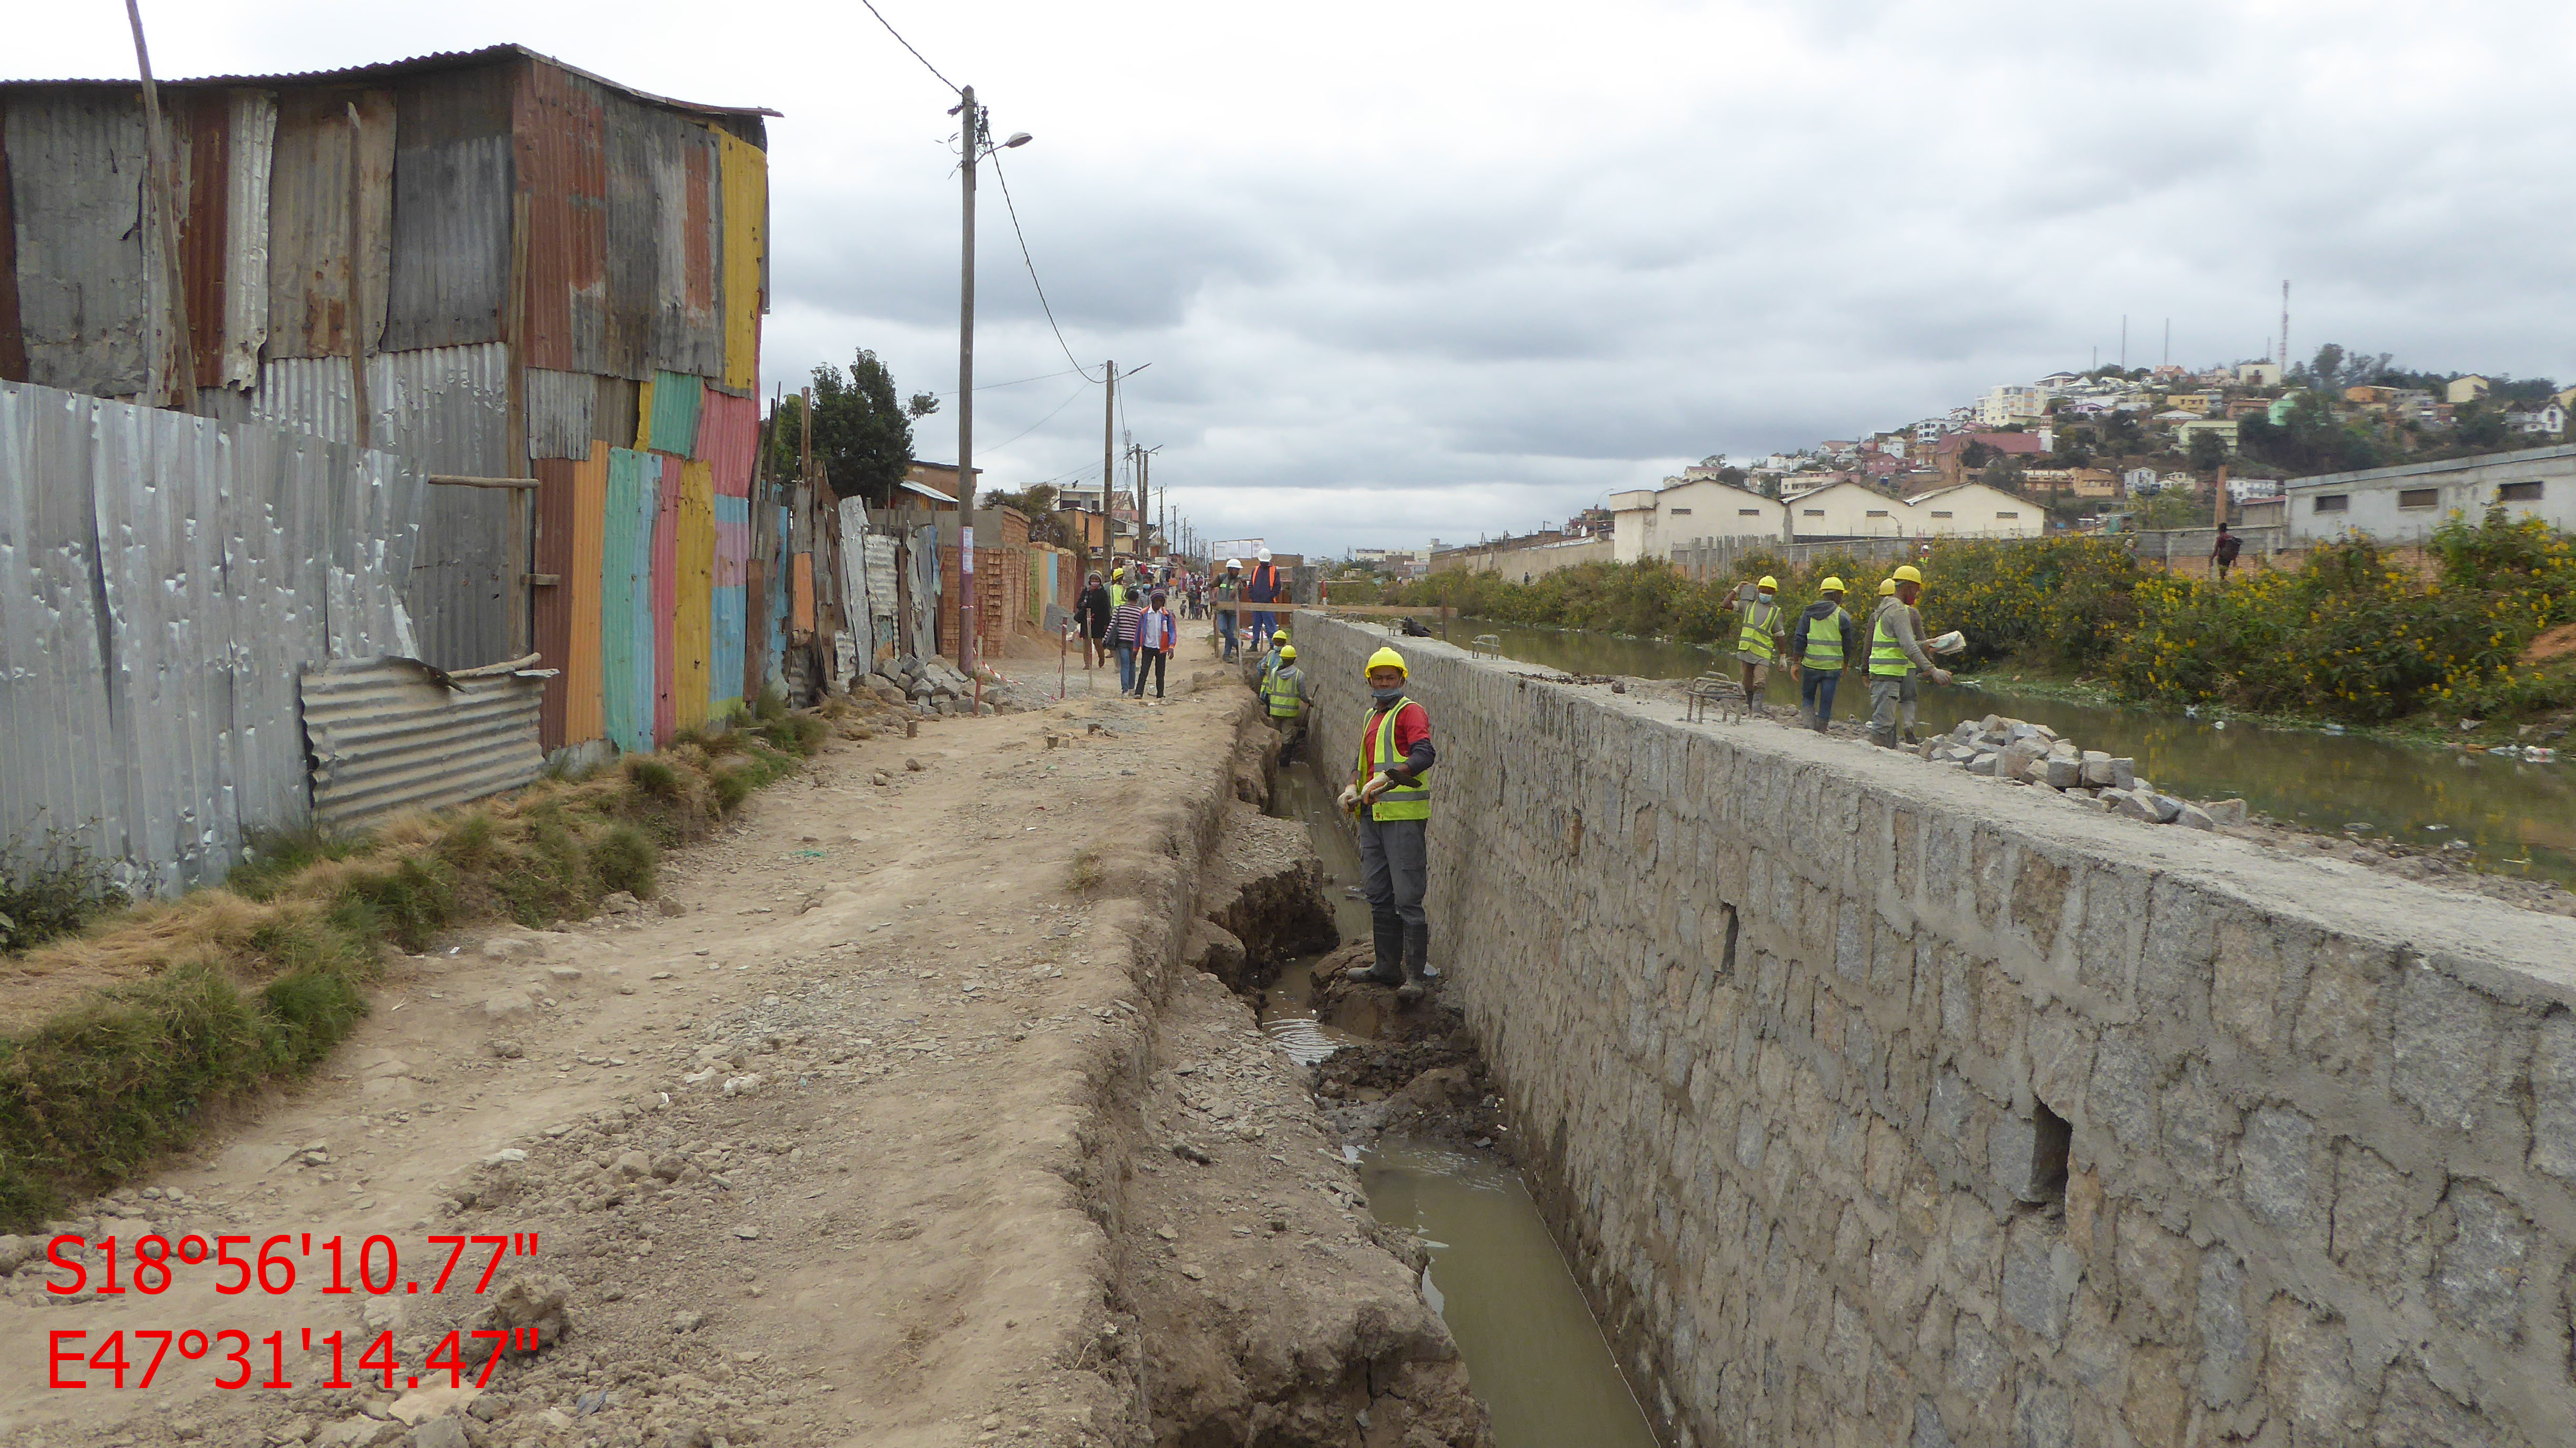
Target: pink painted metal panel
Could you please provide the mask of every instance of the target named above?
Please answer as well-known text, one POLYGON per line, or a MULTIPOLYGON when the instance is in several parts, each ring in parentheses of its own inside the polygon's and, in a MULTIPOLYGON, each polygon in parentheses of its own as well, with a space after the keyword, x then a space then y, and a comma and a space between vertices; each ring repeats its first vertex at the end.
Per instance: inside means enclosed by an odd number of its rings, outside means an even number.
POLYGON ((655 516, 652 539, 651 595, 655 632, 654 742, 657 748, 668 745, 678 729, 677 684, 677 636, 680 575, 679 546, 682 482, 680 458, 656 455, 647 459, 645 467, 661 464, 659 506, 655 516))
POLYGON ((748 498, 759 437, 759 404, 753 397, 737 397, 709 388, 704 391, 694 455, 712 464, 715 495, 748 498))

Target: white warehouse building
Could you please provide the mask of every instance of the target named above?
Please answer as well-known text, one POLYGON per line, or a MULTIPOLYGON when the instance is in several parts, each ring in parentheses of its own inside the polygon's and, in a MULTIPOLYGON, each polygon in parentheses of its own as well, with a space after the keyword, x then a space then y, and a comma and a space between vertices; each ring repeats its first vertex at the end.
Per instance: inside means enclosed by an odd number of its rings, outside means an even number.
POLYGON ((2293 546, 2329 541, 2348 532, 2366 533, 2385 542, 2423 542, 2456 513, 2474 523, 2492 506, 2502 506, 2509 517, 2537 516, 2560 530, 2576 531, 2576 444, 2296 479, 2286 485, 2286 521, 2293 546))

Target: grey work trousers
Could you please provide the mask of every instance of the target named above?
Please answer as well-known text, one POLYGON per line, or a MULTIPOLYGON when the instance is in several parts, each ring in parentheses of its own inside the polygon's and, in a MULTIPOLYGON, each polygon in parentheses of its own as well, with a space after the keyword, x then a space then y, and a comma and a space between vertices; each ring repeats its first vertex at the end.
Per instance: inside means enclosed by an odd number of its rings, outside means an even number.
POLYGON ((1364 892, 1375 918, 1395 917, 1411 928, 1428 925, 1423 903, 1427 884, 1427 820, 1376 821, 1368 816, 1372 812, 1364 806, 1358 828, 1364 892))
POLYGON ((1895 678, 1875 675, 1869 676, 1872 711, 1867 730, 1873 742, 1892 747, 1897 743, 1901 719, 1909 723, 1914 715, 1918 694, 1916 675, 1910 669, 1903 677, 1895 678))

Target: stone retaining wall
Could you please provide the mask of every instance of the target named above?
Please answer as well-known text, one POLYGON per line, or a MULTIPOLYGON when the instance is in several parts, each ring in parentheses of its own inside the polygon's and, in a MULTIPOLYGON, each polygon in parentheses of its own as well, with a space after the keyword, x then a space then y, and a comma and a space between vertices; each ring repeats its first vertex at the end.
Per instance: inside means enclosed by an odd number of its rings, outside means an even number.
MULTIPOLYGON (((2124 1445, 2551 1444, 2576 1441, 2569 1316, 2576 1282, 2576 923, 2220 837, 2085 813, 2045 791, 2004 789, 1900 756, 1761 723, 1684 725, 1678 702, 1555 683, 1424 640, 1400 640, 1439 743, 1431 840, 1433 946, 1502 1081, 1552 1225, 1669 1439, 1686 1444, 2124 1445)), ((1295 625, 1324 760, 1347 769, 1363 704, 1360 663, 1384 636, 1307 613, 1295 625)))

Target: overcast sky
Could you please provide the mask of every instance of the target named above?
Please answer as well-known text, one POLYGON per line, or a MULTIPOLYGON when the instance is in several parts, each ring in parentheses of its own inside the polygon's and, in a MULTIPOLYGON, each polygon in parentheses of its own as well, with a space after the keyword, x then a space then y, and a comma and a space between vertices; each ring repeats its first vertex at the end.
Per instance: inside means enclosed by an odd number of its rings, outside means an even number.
MULTIPOLYGON (((1005 161, 1029 244, 1075 358, 1153 366, 1124 391, 1125 425, 1159 453, 1153 477, 1204 533, 1317 552, 1526 530, 1711 452, 1755 453, 1912 421, 1999 383, 2115 358, 2126 313, 2129 362, 2189 362, 2238 361, 2274 344, 2282 278, 2294 279, 2292 355, 2335 340, 2424 368, 2576 374, 2569 257, 2576 6, 2329 2, 2084 6, 1796 0, 1779 4, 1049 4, 878 0, 890 20, 952 80, 976 85, 997 130, 1037 136, 1005 161)), ((947 92, 859 6, 449 1, 408 7, 289 0, 143 1, 162 75, 317 70, 512 40, 640 88, 702 101, 770 105, 776 296, 765 336, 764 386, 873 347, 907 391, 955 389, 958 214, 947 92)), ((988 488, 1100 470, 1102 392, 1067 373, 989 178, 981 218, 979 383, 976 414, 988 488)), ((132 74, 121 6, 20 5, 0 69, 7 76, 132 74)), ((920 427, 921 455, 954 456, 953 405, 920 427)))

